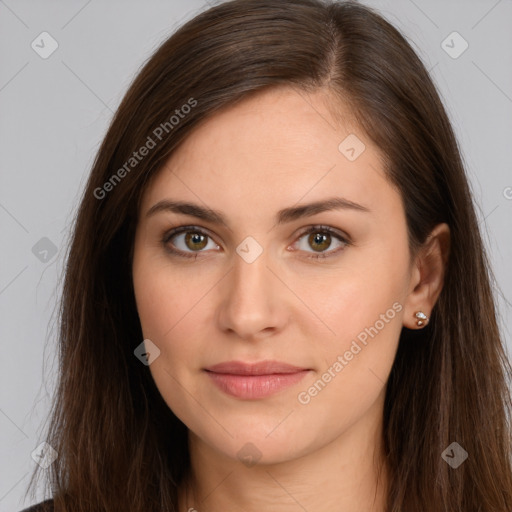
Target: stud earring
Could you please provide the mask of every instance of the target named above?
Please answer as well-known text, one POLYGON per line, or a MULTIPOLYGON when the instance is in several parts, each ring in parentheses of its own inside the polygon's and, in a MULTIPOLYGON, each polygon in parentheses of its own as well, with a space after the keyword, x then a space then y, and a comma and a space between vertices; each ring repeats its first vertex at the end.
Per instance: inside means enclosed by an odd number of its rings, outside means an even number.
POLYGON ((421 311, 419 311, 415 313, 415 317, 417 318, 417 325, 418 327, 422 327, 427 325, 429 321, 429 318, 421 311))

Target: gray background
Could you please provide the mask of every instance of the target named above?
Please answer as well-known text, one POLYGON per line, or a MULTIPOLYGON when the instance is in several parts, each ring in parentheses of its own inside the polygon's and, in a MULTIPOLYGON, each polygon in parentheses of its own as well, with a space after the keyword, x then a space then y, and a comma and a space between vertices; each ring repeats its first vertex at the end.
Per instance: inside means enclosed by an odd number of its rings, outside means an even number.
MULTIPOLYGON (((21 501, 35 463, 30 455, 43 440, 43 430, 56 378, 55 308, 60 291, 63 256, 71 222, 84 183, 109 122, 131 80, 151 53, 180 25, 208 5, 202 0, 146 1, 50 1, 0 0, 0 215, 1 237, 0 295, 2 355, 0 373, 0 511, 13 512, 31 504, 21 501), (58 42, 58 49, 45 60, 30 46, 44 30, 58 42)), ((509 352, 512 347, 510 328, 512 288, 512 241, 510 224, 512 205, 512 0, 442 1, 399 0, 362 2, 375 7, 407 36, 433 76, 452 121, 466 162, 494 272, 504 297, 498 297, 502 328, 509 352), (443 48, 443 41, 456 30, 470 45, 458 58, 452 58, 443 48)), ((447 38, 453 54, 461 49, 461 40, 447 38)))

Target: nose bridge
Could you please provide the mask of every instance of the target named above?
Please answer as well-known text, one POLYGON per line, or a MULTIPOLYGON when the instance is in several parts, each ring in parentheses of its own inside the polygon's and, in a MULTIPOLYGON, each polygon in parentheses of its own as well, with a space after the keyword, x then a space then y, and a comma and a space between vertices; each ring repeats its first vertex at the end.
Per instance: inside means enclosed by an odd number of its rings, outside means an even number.
POLYGON ((237 254, 234 255, 232 271, 226 277, 228 281, 221 306, 220 319, 222 328, 235 331, 240 336, 245 338, 255 336, 261 331, 266 329, 280 327, 283 314, 283 304, 277 299, 280 294, 278 289, 279 283, 267 266, 270 262, 268 252, 264 250, 254 258, 255 254, 250 252, 255 249, 249 245, 249 251, 243 252, 247 247, 242 243, 237 249, 237 254))
POLYGON ((244 257, 238 254, 234 257, 233 266, 233 270, 231 274, 232 284, 232 292, 242 297, 238 298, 250 299, 252 297, 254 301, 260 296, 265 294, 268 290, 269 283, 268 282, 271 275, 267 267, 268 263, 268 253, 265 251, 252 261, 244 259, 244 257))

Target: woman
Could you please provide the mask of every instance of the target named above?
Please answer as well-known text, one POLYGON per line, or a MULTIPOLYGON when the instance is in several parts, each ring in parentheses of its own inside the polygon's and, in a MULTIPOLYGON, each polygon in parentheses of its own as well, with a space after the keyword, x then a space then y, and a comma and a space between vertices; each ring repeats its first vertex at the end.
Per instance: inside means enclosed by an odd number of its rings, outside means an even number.
POLYGON ((61 313, 61 375, 47 440, 58 456, 48 469, 53 499, 45 503, 56 511, 217 511, 221 510, 326 511, 512 511, 512 471, 507 378, 512 374, 498 330, 489 269, 457 143, 442 103, 422 63, 399 32, 372 10, 353 2, 326 3, 319 0, 232 0, 207 10, 184 25, 158 49, 136 78, 119 107, 95 161, 77 216, 66 272, 61 313))

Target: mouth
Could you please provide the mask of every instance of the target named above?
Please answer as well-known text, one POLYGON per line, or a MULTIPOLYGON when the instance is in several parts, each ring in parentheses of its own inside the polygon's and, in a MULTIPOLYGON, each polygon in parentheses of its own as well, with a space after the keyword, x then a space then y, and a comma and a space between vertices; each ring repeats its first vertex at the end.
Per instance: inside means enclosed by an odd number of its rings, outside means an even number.
POLYGON ((205 369, 206 374, 220 390, 229 395, 240 399, 249 400, 261 399, 275 394, 297 383, 305 377, 311 370, 307 368, 295 366, 277 361, 264 361, 256 363, 246 363, 238 361, 229 361, 214 365, 205 369))

